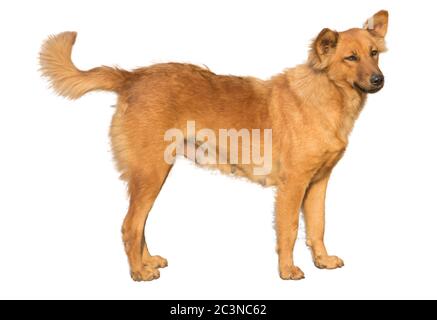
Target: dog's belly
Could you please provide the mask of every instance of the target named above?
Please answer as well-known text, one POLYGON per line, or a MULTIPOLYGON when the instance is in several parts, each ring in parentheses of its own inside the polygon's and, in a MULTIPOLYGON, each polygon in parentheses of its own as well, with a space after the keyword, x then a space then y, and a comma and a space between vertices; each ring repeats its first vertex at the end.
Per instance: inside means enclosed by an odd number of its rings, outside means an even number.
POLYGON ((277 181, 278 163, 256 163, 252 161, 246 162, 242 161, 243 158, 242 153, 244 152, 241 146, 238 150, 238 161, 232 161, 228 151, 224 156, 220 152, 220 148, 214 144, 206 144, 200 140, 196 144, 191 144, 185 141, 184 152, 182 155, 186 158, 194 162, 198 166, 205 169, 218 170, 224 174, 231 176, 244 178, 265 187, 275 186, 277 181), (204 149, 213 150, 214 155, 210 158, 208 158, 208 152, 204 153, 204 149), (199 150, 201 154, 205 155, 205 158, 193 157, 194 154, 199 155, 199 150), (259 172, 263 167, 265 172, 259 172))
POLYGON ((264 175, 256 175, 252 172, 256 166, 249 164, 245 165, 231 164, 219 164, 217 165, 199 165, 202 167, 212 169, 217 169, 224 174, 229 175, 235 177, 239 177, 247 179, 252 182, 256 183, 264 187, 268 187, 275 186, 276 182, 275 175, 272 173, 264 175))
MULTIPOLYGON (((202 146, 209 145, 202 142, 198 142, 192 145, 185 141, 184 153, 180 154, 192 161, 198 166, 205 169, 218 170, 224 174, 235 177, 241 177, 265 187, 277 186, 279 177, 286 178, 281 170, 281 163, 273 158, 270 168, 266 174, 262 174, 256 173, 256 169, 260 169, 260 164, 251 162, 242 164, 241 161, 236 163, 232 163, 229 158, 229 153, 224 159, 219 156, 220 152, 218 146, 209 144, 210 150, 215 150, 216 157, 212 157, 217 161, 198 161, 198 158, 194 158, 190 155, 196 154, 202 146), (195 149, 190 151, 190 149, 195 149)), ((288 167, 288 170, 295 171, 301 171, 302 167, 307 167, 308 171, 314 172, 311 182, 317 181, 329 175, 335 166, 342 157, 346 149, 344 148, 333 150, 325 150, 318 155, 304 156, 303 159, 306 159, 304 164, 294 164, 300 168, 295 167, 283 166, 284 169, 288 167)), ((241 154, 242 150, 240 147, 238 160, 241 160, 241 154)))

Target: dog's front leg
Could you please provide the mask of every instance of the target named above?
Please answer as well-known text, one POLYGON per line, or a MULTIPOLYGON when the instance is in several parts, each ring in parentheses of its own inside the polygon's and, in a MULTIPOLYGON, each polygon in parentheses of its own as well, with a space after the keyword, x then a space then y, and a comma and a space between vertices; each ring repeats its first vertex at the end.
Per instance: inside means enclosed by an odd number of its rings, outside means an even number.
POLYGON ((326 191, 329 179, 329 174, 326 177, 313 183, 308 187, 303 204, 303 210, 306 224, 307 244, 311 249, 314 263, 318 268, 325 269, 334 269, 342 267, 344 264, 342 260, 336 256, 329 256, 325 247, 324 241, 325 221, 325 205, 326 191))
POLYGON ((305 192, 307 184, 293 179, 290 182, 279 185, 277 190, 276 205, 276 221, 277 243, 277 247, 279 262, 279 269, 280 277, 285 280, 299 280, 304 278, 304 274, 298 267, 294 265, 293 252, 298 230, 299 216, 300 209, 305 192))

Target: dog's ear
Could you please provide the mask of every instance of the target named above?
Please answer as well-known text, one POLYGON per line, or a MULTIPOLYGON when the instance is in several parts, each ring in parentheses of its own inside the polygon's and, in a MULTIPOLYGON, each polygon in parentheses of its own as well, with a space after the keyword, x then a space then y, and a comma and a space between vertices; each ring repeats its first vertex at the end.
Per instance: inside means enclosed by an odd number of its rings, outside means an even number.
POLYGON ((388 11, 382 10, 377 13, 372 17, 367 20, 364 25, 364 29, 366 29, 373 35, 380 38, 384 38, 386 35, 388 27, 388 23, 389 15, 388 11))
POLYGON ((321 70, 327 68, 329 62, 329 58, 334 54, 337 46, 339 36, 338 32, 326 28, 321 31, 312 44, 309 56, 309 63, 315 68, 321 70))

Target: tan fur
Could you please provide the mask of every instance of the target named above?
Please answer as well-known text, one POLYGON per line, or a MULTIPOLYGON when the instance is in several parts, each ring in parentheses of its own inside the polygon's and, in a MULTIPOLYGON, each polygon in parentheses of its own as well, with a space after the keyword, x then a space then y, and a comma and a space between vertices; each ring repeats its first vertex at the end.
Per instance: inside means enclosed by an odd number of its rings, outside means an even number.
POLYGON ((385 51, 384 38, 387 30, 388 12, 380 11, 363 28, 340 32, 324 29, 313 42, 307 63, 285 71, 265 81, 254 78, 217 75, 206 69, 187 64, 170 63, 154 65, 132 71, 103 67, 85 71, 78 70, 71 61, 71 51, 77 34, 73 32, 66 32, 49 38, 42 47, 40 58, 42 73, 49 78, 55 91, 64 96, 75 99, 92 90, 108 90, 117 92, 119 97, 110 132, 116 163, 129 187, 130 205, 123 227, 123 237, 133 279, 139 281, 159 278, 159 269, 168 265, 163 257, 150 255, 144 237, 144 227, 149 212, 171 168, 163 159, 165 147, 164 134, 170 127, 185 130, 187 121, 194 120, 199 128, 211 128, 217 133, 222 128, 273 129, 273 168, 270 174, 260 177, 252 174, 253 164, 239 165, 217 165, 218 169, 228 174, 234 174, 277 189, 276 210, 277 245, 280 276, 284 279, 302 279, 304 273, 293 263, 293 250, 298 228, 299 211, 303 208, 307 230, 307 243, 311 248, 315 265, 320 268, 334 269, 343 266, 343 261, 335 256, 329 256, 323 242, 326 189, 332 169, 341 158, 348 144, 348 136, 366 101, 367 92, 376 92, 380 87, 371 86, 370 76, 380 73, 377 54, 372 56, 371 51, 385 51), (358 57, 357 62, 344 59, 353 54, 358 57))
POLYGON ((116 68, 105 67, 105 66, 86 71, 82 71, 76 68, 71 59, 72 46, 74 45, 77 33, 73 32, 65 32, 54 36, 50 37, 44 44, 41 50, 40 59, 41 70, 43 74, 49 78, 55 91, 64 96, 73 99, 77 99, 89 91, 98 90, 119 91, 124 84, 127 78, 130 73, 116 68))

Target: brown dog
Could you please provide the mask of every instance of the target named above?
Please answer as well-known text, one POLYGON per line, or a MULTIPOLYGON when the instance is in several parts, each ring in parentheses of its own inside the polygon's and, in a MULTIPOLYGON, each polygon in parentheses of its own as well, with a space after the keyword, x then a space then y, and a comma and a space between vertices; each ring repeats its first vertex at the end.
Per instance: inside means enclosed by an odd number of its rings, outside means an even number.
MULTIPOLYGON (((167 144, 164 140, 167 131, 172 128, 180 129, 183 134, 183 146, 187 146, 191 138, 186 127, 188 121, 195 121, 198 127, 209 128, 218 135, 221 128, 249 129, 272 129, 273 135, 271 146, 272 166, 270 171, 262 175, 253 174, 254 162, 240 164, 221 162, 215 166, 223 172, 246 177, 253 181, 277 188, 276 213, 277 249, 279 257, 279 271, 282 279, 302 279, 305 274, 293 263, 293 250, 297 234, 300 208, 304 213, 307 231, 307 244, 311 248, 315 265, 320 268, 335 269, 343 266, 343 261, 338 257, 328 255, 324 242, 325 194, 331 171, 342 156, 348 144, 348 136, 365 103, 367 94, 379 91, 384 86, 384 78, 378 66, 379 53, 385 51, 385 37, 388 24, 388 12, 380 11, 367 21, 363 29, 354 28, 341 33, 324 28, 313 42, 307 63, 285 71, 265 81, 254 78, 216 75, 208 70, 193 65, 172 63, 155 65, 130 72, 105 66, 86 71, 78 70, 71 61, 71 50, 76 38, 76 32, 66 32, 50 38, 44 43, 40 56, 41 70, 59 94, 75 100, 91 90, 108 90, 118 93, 118 101, 110 132, 115 158, 123 179, 127 181, 130 198, 130 205, 123 227, 123 238, 133 279, 141 282, 159 278, 158 268, 167 267, 167 261, 159 256, 150 256, 144 236, 144 228, 150 210, 172 166, 163 159, 167 144)), ((260 141, 261 150, 268 142, 264 137, 260 141)), ((237 152, 240 158, 244 150, 241 146, 237 152)), ((218 146, 208 139, 208 143, 218 150, 218 146)), ((188 147, 182 149, 185 156, 189 152, 188 147)))

